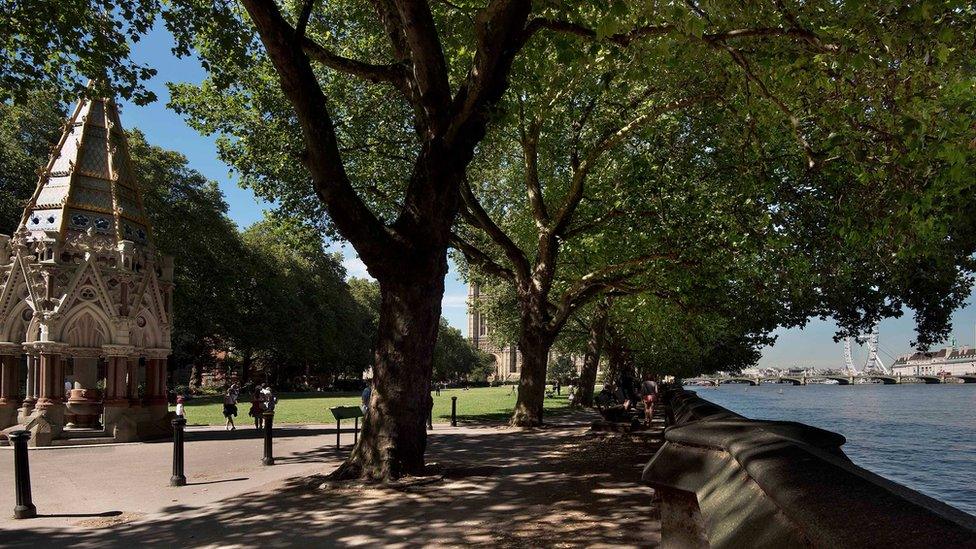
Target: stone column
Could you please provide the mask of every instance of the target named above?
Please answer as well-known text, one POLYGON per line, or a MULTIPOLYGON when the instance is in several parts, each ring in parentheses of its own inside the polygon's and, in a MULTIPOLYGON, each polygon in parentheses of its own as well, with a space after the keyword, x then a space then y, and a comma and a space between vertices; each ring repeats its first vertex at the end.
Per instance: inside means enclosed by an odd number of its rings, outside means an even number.
POLYGON ((102 413, 102 394, 96 388, 98 380, 98 357, 102 350, 86 348, 75 348, 68 351, 73 353, 73 366, 74 384, 66 405, 66 428, 75 428, 95 429, 100 428, 99 420, 102 413))
POLYGON ((136 439, 136 423, 131 412, 127 380, 128 376, 128 357, 132 356, 136 350, 132 347, 125 345, 106 345, 102 348, 106 358, 106 378, 103 421, 106 430, 110 433, 120 442, 128 442, 136 439))
POLYGON ((139 372, 139 356, 131 356, 126 358, 126 395, 132 407, 137 407, 142 404, 138 396, 139 372))
POLYGON ((36 383, 37 379, 37 366, 38 358, 33 354, 33 350, 25 346, 24 351, 27 355, 27 365, 24 400, 18 414, 18 421, 23 424, 26 419, 33 411, 36 403, 37 387, 36 383))
POLYGON ((30 344, 40 356, 37 369, 38 377, 38 391, 35 411, 45 415, 51 427, 51 435, 55 438, 59 435, 64 425, 63 372, 61 364, 61 354, 66 346, 60 343, 52 342, 35 342, 30 344))
POLYGON ((0 342, 0 430, 17 423, 17 408, 20 403, 18 399, 20 391, 19 384, 19 369, 20 363, 19 359, 22 353, 21 345, 10 343, 0 342))
POLYGON ((128 358, 134 350, 131 346, 107 345, 102 347, 106 357, 106 377, 104 401, 106 406, 119 407, 128 407, 129 403, 127 382, 128 358))
POLYGON ((167 349, 146 349, 147 362, 146 371, 146 382, 145 409, 148 415, 148 420, 143 429, 147 436, 164 436, 169 434, 171 427, 166 388, 167 362, 166 358, 171 352, 167 349))

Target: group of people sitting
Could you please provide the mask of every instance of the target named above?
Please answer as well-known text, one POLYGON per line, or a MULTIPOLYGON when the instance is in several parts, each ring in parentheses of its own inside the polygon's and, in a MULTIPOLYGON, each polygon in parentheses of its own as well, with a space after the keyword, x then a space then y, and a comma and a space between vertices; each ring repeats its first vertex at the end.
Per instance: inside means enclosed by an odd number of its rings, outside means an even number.
POLYGON ((659 386, 653 374, 646 374, 643 381, 638 384, 636 380, 628 374, 624 373, 620 377, 617 383, 606 383, 595 400, 600 410, 615 408, 621 409, 624 414, 629 415, 638 402, 642 401, 644 405, 644 423, 646 427, 650 427, 652 422, 654 407, 658 399, 659 386))

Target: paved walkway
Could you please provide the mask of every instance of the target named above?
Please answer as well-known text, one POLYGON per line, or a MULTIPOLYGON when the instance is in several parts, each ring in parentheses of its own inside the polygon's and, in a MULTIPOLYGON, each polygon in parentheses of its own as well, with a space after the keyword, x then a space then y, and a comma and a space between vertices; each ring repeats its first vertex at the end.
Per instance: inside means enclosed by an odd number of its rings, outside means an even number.
MULTIPOLYGON (((254 432, 239 430, 231 436, 212 428, 188 431, 186 471, 190 485, 180 488, 168 488, 172 445, 165 443, 31 450, 34 499, 42 518, 20 521, 0 520, 0 545, 12 547, 71 545, 82 547, 131 547, 139 545, 247 547, 258 545, 276 547, 303 545, 334 547, 367 546, 644 547, 658 544, 661 530, 649 488, 637 484, 642 466, 657 447, 656 441, 611 435, 584 435, 587 416, 577 416, 543 430, 519 431, 497 427, 437 427, 430 436, 428 461, 444 474, 415 480, 396 487, 326 484, 322 476, 335 468, 349 448, 335 449, 335 428, 316 426, 281 429, 276 439, 277 466, 260 466, 261 442, 254 432)), ((7 450, 0 455, 0 513, 13 508, 12 454, 7 450)))

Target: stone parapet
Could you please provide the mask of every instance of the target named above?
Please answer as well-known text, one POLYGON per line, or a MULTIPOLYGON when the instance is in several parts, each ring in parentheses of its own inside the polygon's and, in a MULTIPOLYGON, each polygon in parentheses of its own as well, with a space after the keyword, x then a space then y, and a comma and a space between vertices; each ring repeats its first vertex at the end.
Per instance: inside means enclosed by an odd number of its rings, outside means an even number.
POLYGON ((688 547, 930 547, 935 540, 943 547, 976 547, 976 518, 941 502, 879 476, 853 464, 840 448, 846 440, 839 434, 798 423, 750 420, 698 397, 692 392, 678 389, 665 393, 670 425, 665 432, 665 444, 646 466, 642 477, 661 497, 662 531, 664 545, 688 547))

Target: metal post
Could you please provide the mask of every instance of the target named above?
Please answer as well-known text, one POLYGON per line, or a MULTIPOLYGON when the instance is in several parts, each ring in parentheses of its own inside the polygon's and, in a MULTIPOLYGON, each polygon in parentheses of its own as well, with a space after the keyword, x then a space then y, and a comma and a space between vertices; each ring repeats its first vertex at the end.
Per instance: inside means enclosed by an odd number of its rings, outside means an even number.
POLYGON ((274 411, 266 411, 263 413, 264 425, 264 455, 262 463, 267 466, 274 465, 275 461, 273 455, 273 423, 274 411))
POLYGON ((457 425, 456 409, 457 401, 457 397, 452 395, 451 399, 452 399, 451 422, 451 427, 456 427, 457 425))
POLYGON ((14 460, 16 503, 14 510, 14 518, 18 520, 37 517, 36 508, 32 502, 27 444, 31 435, 29 431, 19 430, 8 433, 8 440, 14 445, 14 460))
POLYGON ((186 485, 186 478, 184 472, 184 429, 187 422, 185 418, 177 417, 171 421, 173 428, 174 443, 173 452, 173 464, 172 475, 170 481, 170 486, 182 486, 186 485))
POLYGON ((337 423, 336 442, 336 448, 339 449, 340 447, 340 442, 341 424, 341 420, 337 419, 337 423))

